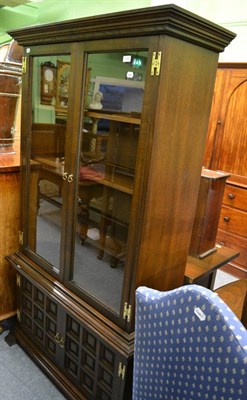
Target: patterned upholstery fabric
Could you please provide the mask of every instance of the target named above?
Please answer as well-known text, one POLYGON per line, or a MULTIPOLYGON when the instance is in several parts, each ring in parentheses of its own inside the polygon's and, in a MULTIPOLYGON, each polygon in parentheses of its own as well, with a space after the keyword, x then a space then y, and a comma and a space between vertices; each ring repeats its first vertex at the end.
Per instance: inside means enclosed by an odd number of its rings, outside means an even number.
POLYGON ((247 332, 242 324, 224 302, 214 293, 210 290, 196 285, 189 285, 167 292, 162 292, 144 287, 139 287, 136 292, 136 323, 134 365, 133 400, 154 400, 159 399, 166 400, 247 400, 247 332))

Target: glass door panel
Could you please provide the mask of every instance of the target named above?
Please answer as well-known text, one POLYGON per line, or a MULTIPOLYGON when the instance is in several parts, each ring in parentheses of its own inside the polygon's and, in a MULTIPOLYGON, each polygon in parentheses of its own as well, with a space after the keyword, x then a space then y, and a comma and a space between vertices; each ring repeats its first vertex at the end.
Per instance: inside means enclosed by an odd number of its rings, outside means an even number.
POLYGON ((80 150, 80 162, 77 195, 77 226, 74 263, 71 279, 78 288, 94 298, 117 315, 120 311, 124 273, 128 243, 128 238, 136 162, 143 97, 147 54, 146 50, 132 53, 120 52, 109 53, 87 54, 87 76, 85 88, 84 113, 82 139, 80 150))
POLYGON ((61 229, 63 202, 63 193, 64 191, 63 182, 66 126, 67 122, 67 114, 70 64, 70 56, 66 55, 61 55, 57 56, 41 56, 33 57, 32 96, 32 114, 30 156, 30 176, 29 199, 29 234, 28 239, 29 249, 31 250, 50 264, 50 269, 59 272, 60 268, 60 257, 61 229))

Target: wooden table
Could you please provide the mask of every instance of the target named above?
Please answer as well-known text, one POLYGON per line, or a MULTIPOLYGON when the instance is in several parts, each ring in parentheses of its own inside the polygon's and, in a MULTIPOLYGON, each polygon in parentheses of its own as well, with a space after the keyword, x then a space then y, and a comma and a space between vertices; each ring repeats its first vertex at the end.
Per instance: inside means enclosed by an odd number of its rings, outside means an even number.
POLYGON ((197 284, 208 288, 213 289, 216 273, 218 269, 239 256, 239 252, 236 251, 224 246, 225 247, 220 247, 213 253, 203 259, 195 258, 197 257, 188 256, 185 271, 184 284, 197 284))

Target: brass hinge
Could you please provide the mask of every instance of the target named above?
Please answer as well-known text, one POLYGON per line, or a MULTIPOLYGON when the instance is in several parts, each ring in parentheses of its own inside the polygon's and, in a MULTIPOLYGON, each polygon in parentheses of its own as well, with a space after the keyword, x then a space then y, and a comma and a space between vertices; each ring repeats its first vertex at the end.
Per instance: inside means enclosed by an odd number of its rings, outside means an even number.
POLYGON ((19 288, 21 285, 21 276, 18 274, 17 273, 16 279, 16 283, 19 288))
POLYGON ((160 50, 160 53, 159 51, 156 59, 156 52, 153 52, 152 59, 151 72, 151 76, 155 76, 153 75, 159 76, 160 73, 161 59, 162 52, 160 50), (156 73, 155 71, 156 69, 156 73))
POLYGON ((21 319, 21 313, 19 309, 17 309, 17 319, 20 323, 21 319))
POLYGON ((19 231, 19 244, 22 245, 23 245, 23 232, 21 231, 19 231))
POLYGON ((23 55, 22 60, 22 73, 25 74, 27 69, 27 57, 24 57, 23 55))
POLYGON ((123 381, 125 377, 126 366, 124 365, 120 362, 119 361, 118 376, 118 377, 122 378, 123 381))
POLYGON ((127 319, 127 322, 130 322, 131 318, 131 305, 127 305, 129 304, 126 302, 124 304, 123 319, 127 319))

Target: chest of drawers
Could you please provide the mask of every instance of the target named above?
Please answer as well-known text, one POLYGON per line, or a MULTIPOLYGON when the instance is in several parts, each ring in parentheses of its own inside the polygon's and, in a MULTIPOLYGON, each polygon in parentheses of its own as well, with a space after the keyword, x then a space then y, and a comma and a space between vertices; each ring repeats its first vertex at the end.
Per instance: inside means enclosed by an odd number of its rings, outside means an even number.
POLYGON ((235 260, 233 266, 243 272, 243 275, 247 274, 247 188, 243 185, 237 185, 230 182, 226 184, 219 222, 219 227, 217 237, 217 242, 222 245, 229 247, 240 252, 240 256, 235 260))

